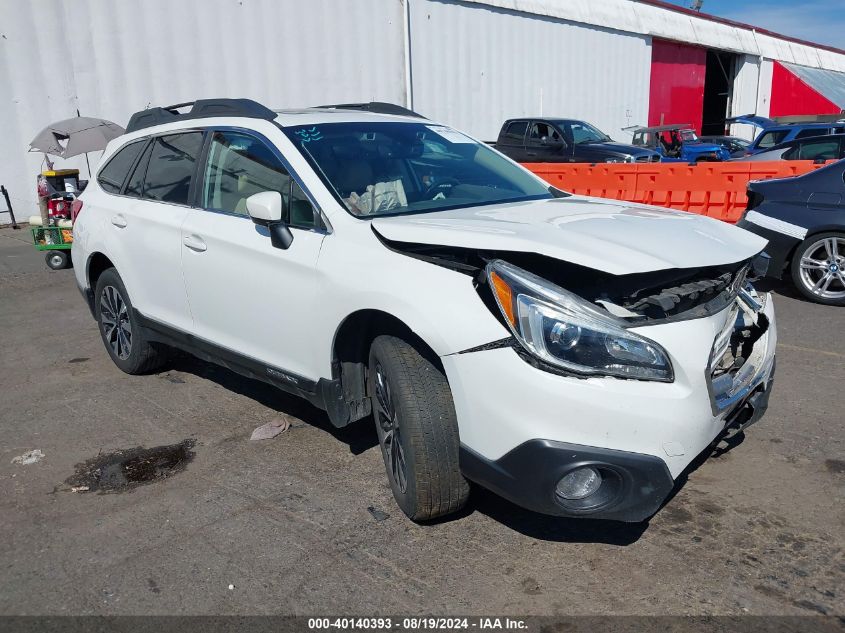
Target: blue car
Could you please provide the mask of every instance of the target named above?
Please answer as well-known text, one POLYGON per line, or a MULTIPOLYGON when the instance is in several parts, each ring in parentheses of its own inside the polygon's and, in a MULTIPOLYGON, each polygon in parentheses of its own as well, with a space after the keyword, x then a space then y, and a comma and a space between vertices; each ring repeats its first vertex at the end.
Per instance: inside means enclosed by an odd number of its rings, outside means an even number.
POLYGON ((663 162, 685 162, 692 163, 702 161, 725 161, 731 158, 731 152, 722 145, 715 143, 702 142, 690 124, 677 124, 648 127, 638 127, 628 130, 633 132, 632 144, 636 146, 647 147, 656 151, 661 155, 663 162))
POLYGON ((743 115, 727 119, 726 124, 747 124, 761 130, 746 151, 751 155, 770 150, 779 145, 795 140, 832 134, 840 134, 845 133, 845 114, 841 120, 822 122, 808 122, 778 123, 770 118, 754 115, 743 115))

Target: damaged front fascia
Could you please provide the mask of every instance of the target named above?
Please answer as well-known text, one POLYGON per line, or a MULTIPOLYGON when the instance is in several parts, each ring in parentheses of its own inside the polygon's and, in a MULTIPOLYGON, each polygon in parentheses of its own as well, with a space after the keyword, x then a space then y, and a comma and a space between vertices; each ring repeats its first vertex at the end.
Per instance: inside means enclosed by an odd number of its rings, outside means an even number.
MULTIPOLYGON (((492 309, 496 306, 487 286, 485 268, 491 260, 501 259, 539 276, 597 305, 617 317, 626 327, 695 319, 718 313, 730 304, 744 285, 748 267, 748 260, 723 265, 688 269, 669 269, 624 275, 614 275, 534 253, 506 251, 489 251, 459 247, 400 242, 386 239, 373 229, 379 240, 388 248, 398 253, 471 276, 482 299, 492 309)), ((494 309, 494 314, 500 319, 500 310, 494 309)))

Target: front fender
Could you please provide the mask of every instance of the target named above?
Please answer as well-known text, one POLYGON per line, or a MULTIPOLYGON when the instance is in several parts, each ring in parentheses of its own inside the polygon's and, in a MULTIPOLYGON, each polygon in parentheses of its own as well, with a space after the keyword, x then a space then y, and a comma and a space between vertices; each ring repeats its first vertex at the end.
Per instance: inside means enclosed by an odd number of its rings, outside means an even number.
POLYGON ((510 333, 487 307, 476 290, 471 276, 392 251, 383 245, 370 230, 369 222, 360 227, 346 227, 342 240, 339 234, 327 235, 318 263, 325 288, 320 294, 324 299, 315 307, 316 349, 321 366, 328 371, 332 357, 332 344, 338 328, 349 315, 362 310, 376 310, 395 316, 431 347, 437 355, 443 356, 507 337, 510 333))

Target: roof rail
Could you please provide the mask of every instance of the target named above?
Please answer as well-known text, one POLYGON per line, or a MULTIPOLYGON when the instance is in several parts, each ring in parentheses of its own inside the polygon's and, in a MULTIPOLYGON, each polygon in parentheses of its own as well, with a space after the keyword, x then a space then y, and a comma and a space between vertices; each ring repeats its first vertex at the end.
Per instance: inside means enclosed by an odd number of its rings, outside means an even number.
POLYGON ((242 98, 236 99, 205 99, 182 103, 164 107, 155 107, 140 111, 132 115, 126 128, 126 133, 165 123, 183 120, 220 116, 256 118, 271 120, 275 119, 277 114, 256 101, 242 98), (188 112, 180 113, 178 109, 192 106, 188 112))
POLYGON ((837 123, 845 120, 845 113, 837 114, 811 115, 793 115, 773 117, 773 120, 778 124, 797 124, 828 123, 837 123))
POLYGON ((420 114, 402 106, 385 102, 370 102, 368 103, 358 103, 336 104, 317 106, 320 108, 344 109, 351 110, 358 110, 382 114, 409 116, 426 119, 420 114))

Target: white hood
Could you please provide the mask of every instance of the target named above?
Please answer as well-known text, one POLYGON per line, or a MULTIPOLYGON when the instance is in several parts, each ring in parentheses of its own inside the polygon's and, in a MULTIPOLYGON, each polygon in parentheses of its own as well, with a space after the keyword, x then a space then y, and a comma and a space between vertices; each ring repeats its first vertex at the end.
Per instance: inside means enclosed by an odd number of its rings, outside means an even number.
POLYGON ((703 216, 678 211, 604 199, 572 196, 563 198, 481 207, 473 207, 421 214, 376 218, 371 222, 378 233, 391 241, 491 250, 535 253, 617 275, 676 268, 693 268, 738 262, 756 255, 766 246, 766 240, 735 226, 703 216))

